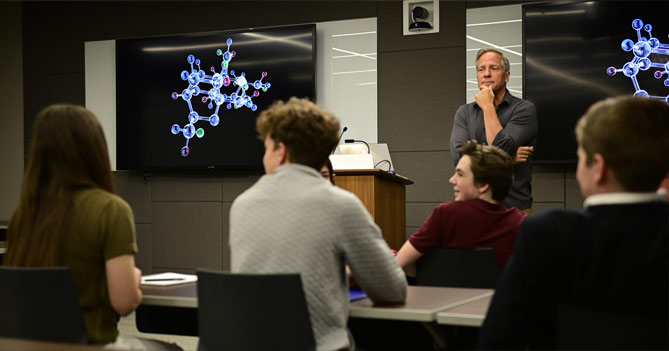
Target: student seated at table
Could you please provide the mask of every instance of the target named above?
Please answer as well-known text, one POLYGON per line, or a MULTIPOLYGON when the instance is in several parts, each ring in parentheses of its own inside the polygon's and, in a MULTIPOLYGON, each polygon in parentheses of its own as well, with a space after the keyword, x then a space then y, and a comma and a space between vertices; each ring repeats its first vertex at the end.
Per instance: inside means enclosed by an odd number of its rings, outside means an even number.
POLYGON ((328 158, 323 166, 321 167, 320 172, 321 176, 332 184, 335 185, 335 181, 334 180, 335 174, 333 168, 333 166, 329 158, 328 158))
POLYGON ((349 266, 359 285, 371 300, 377 303, 404 302, 407 289, 405 278, 370 214, 356 196, 325 181, 319 172, 338 140, 339 122, 333 115, 320 109, 313 103, 305 99, 292 98, 287 102, 278 102, 262 112, 257 120, 257 130, 265 145, 263 163, 266 174, 233 202, 230 213, 230 233, 231 269, 233 273, 300 273, 318 350, 338 350, 355 348, 346 326, 349 306, 349 297, 345 264, 349 266))
POLYGON ((128 315, 137 308, 143 296, 140 290, 141 271, 135 267, 134 255, 137 251, 133 214, 129 205, 114 193, 114 185, 104 133, 98 120, 88 109, 74 105, 51 105, 37 115, 33 128, 32 142, 21 190, 19 203, 9 223, 7 238, 7 250, 3 264, 7 266, 35 267, 50 266, 68 266, 71 271, 86 325, 89 342, 119 348, 160 350, 181 348, 161 342, 119 335, 116 324, 120 316, 128 315))
MULTIPOLYGON (((516 242, 513 256, 497 284, 496 291, 480 333, 479 346, 485 349, 555 349, 558 345, 557 329, 558 309, 565 306, 608 314, 617 313, 625 315, 625 319, 637 318, 658 327, 656 336, 644 327, 638 345, 654 339, 661 344, 650 346, 655 349, 667 349, 667 322, 669 318, 669 206, 656 191, 669 167, 669 105, 662 101, 628 96, 603 100, 590 107, 577 123, 575 130, 578 145, 576 177, 585 200, 583 211, 553 210, 529 217, 522 225, 516 242)), ((633 346, 610 345, 604 348, 640 349, 633 346)), ((585 329, 582 338, 598 334, 585 329)))
POLYGON ((461 158, 456 166, 455 172, 449 181, 453 186, 455 201, 446 202, 436 207, 418 231, 409 238, 397 253, 397 261, 409 277, 416 277, 416 261, 423 255, 436 248, 456 248, 467 249, 491 247, 495 254, 498 266, 501 271, 512 253, 513 244, 519 227, 527 215, 514 207, 507 209, 502 202, 509 192, 512 182, 513 172, 512 161, 509 155, 497 147, 480 145, 473 141, 468 141, 460 149, 461 158))

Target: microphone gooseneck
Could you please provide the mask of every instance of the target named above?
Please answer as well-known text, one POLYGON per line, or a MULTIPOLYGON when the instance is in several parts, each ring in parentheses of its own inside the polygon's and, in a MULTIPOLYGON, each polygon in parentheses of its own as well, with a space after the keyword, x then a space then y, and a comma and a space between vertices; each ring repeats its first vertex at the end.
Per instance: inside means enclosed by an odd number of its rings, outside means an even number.
POLYGON ((363 140, 347 139, 345 139, 345 143, 352 143, 359 142, 364 143, 367 147, 368 154, 371 154, 371 150, 369 144, 363 140))
POLYGON ((337 143, 331 152, 331 154, 335 154, 334 153, 336 149, 336 148, 341 140, 341 139, 343 135, 347 130, 348 128, 345 126, 344 126, 341 133, 340 134, 337 143))

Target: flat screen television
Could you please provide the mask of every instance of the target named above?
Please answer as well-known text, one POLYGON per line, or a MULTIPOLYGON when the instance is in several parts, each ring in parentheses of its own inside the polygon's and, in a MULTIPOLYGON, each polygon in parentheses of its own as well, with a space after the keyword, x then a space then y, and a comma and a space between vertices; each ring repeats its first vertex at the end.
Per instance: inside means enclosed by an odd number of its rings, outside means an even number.
MULTIPOLYGON (((636 88, 632 78, 625 75, 622 69, 629 62, 633 62, 636 56, 632 47, 623 48, 623 41, 630 39, 633 44, 655 37, 663 46, 668 44, 669 24, 667 18, 669 3, 664 1, 651 2, 623 1, 591 1, 587 2, 554 2, 523 5, 523 75, 524 97, 537 105, 539 129, 534 158, 535 163, 554 164, 576 163, 576 144, 574 130, 576 122, 593 103, 606 97, 635 94, 637 90, 645 90, 651 98, 665 99, 669 92, 669 88, 663 84, 668 77, 666 73, 656 80, 654 72, 665 70, 654 63, 664 64, 669 60, 669 56, 661 50, 654 50, 646 57, 651 65, 647 70, 639 69, 636 76, 640 89, 636 88), (633 27, 633 22, 638 19, 644 24, 638 32, 633 27), (618 72, 611 75, 607 74, 609 66, 618 72), (650 34, 644 28, 648 23, 652 26, 650 34)), ((629 74, 634 69, 628 66, 629 74)))
POLYGON ((186 170, 209 169, 236 170, 262 170, 263 143, 259 140, 255 127, 256 120, 260 112, 277 100, 286 100, 293 96, 315 100, 315 24, 268 28, 201 33, 116 40, 116 86, 117 170, 186 170))

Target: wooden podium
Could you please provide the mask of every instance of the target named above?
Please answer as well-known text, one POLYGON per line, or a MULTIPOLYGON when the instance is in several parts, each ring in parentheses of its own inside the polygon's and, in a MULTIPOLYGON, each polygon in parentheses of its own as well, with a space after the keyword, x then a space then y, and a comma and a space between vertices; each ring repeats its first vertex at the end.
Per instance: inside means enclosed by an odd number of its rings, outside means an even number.
POLYGON ((405 186, 414 183, 407 178, 378 169, 371 169, 367 170, 334 170, 336 185, 355 194, 362 202, 370 213, 381 230, 384 238, 391 248, 399 250, 405 241, 406 234, 405 186))

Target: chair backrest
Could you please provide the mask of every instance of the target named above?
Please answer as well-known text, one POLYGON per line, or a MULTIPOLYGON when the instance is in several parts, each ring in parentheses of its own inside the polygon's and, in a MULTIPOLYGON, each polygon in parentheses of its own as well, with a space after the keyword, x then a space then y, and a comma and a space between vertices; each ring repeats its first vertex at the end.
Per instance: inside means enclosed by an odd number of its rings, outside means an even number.
POLYGON ((219 272, 197 271, 198 279, 198 306, 199 350, 315 350, 315 343, 301 279, 299 274, 273 274, 269 275, 253 274, 235 274, 219 272))
POLYGON ((490 248, 472 249, 473 250, 461 249, 447 249, 439 248, 431 251, 420 258, 417 262, 417 271, 416 279, 417 285, 474 288, 483 288, 494 289, 497 280, 498 272, 494 251, 490 248))
POLYGON ((2 245, 0 245, 0 263, 1 265, 4 257, 5 248, 6 244, 6 239, 7 227, 3 225, 0 225, 0 244, 5 243, 2 245))
POLYGON ((82 312, 69 267, 0 267, 0 333, 0 337, 87 344, 87 334, 82 312))
POLYGON ((597 310, 587 307, 568 304, 559 304, 557 308, 556 339, 558 349, 641 350, 639 349, 667 350, 669 346, 669 324, 666 318, 666 310, 663 318, 661 318, 618 312, 597 310))

